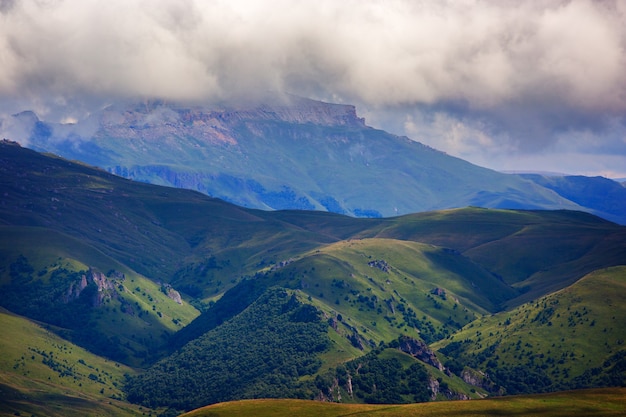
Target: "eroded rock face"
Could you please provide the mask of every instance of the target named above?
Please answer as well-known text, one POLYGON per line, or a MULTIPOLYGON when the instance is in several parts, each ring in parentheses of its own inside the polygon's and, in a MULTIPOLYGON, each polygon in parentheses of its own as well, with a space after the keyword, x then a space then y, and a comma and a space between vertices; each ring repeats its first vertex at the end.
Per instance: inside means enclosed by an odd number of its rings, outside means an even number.
POLYGON ((166 296, 174 301, 180 305, 184 304, 183 303, 182 298, 179 292, 172 287, 171 285, 167 284, 163 284, 161 288, 161 290, 166 296))
POLYGON ((95 287, 93 298, 91 301, 92 306, 97 307, 101 306, 107 299, 119 298, 117 284, 125 279, 124 274, 115 271, 111 279, 104 274, 94 269, 90 268, 86 273, 81 275, 80 280, 71 283, 62 298, 62 302, 68 303, 79 298, 87 288, 91 285, 95 287))
POLYGON ((399 339, 399 350, 408 354, 423 362, 424 362, 442 371, 444 370, 444 366, 437 358, 433 351, 423 342, 407 336, 404 336, 399 339))
POLYGON ((496 386, 492 380, 484 373, 474 369, 469 368, 465 368, 461 373, 460 377, 467 383, 471 385, 485 389, 489 392, 494 393, 498 395, 502 395, 504 393, 501 388, 496 386))

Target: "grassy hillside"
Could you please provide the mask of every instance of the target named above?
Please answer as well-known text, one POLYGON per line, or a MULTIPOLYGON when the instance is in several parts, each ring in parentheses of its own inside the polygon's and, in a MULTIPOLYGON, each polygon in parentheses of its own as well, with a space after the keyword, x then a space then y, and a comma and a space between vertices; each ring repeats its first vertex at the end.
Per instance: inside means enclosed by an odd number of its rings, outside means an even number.
POLYGON ((134 375, 136 371, 123 365, 99 357, 57 336, 48 330, 21 317, 0 310, 0 326, 2 330, 0 343, 0 416, 12 415, 81 416, 90 415, 113 416, 137 416, 142 414, 141 408, 123 401, 124 395, 122 389, 127 375, 134 375))
POLYGON ((353 327, 367 332, 365 338, 375 345, 382 341, 389 341, 404 333, 418 336, 428 342, 443 338, 486 311, 496 311, 500 302, 515 295, 515 291, 482 268, 456 252, 420 243, 386 239, 364 239, 341 241, 310 252, 284 266, 269 273, 271 282, 280 282, 298 289, 308 295, 333 316, 342 315, 348 319, 353 327))
POLYGON ((626 307, 622 301, 626 298, 626 267, 614 267, 593 272, 578 282, 563 290, 505 312, 477 320, 450 338, 433 346, 456 361, 485 371, 495 383, 504 388, 504 392, 514 394, 530 390, 543 391, 606 385, 620 386, 626 384, 626 348, 624 344, 626 307))
POLYGON ((520 295, 504 303, 509 306, 514 306, 568 286, 588 273, 599 268, 624 264, 626 257, 626 245, 618 243, 626 240, 626 229, 612 223, 582 212, 562 211, 543 212, 529 211, 492 210, 469 208, 411 215, 385 220, 372 229, 378 229, 377 236, 424 242, 460 251, 463 255, 500 277, 505 282, 520 291, 520 295))
POLYGON ((183 415, 185 417, 241 416, 252 415, 260 417, 268 416, 277 417, 288 416, 335 417, 349 415, 388 417, 410 416, 415 417, 445 417, 453 415, 461 415, 469 417, 539 415, 547 417, 557 417, 591 415, 600 417, 619 416, 626 414, 626 389, 622 388, 574 391, 555 393, 547 395, 517 396, 471 401, 461 401, 403 405, 362 405, 323 403, 298 400, 246 400, 212 405, 183 415))
MULTIPOLYGON (((135 400, 154 405, 152 398, 175 398, 169 393, 140 397, 143 391, 161 386, 170 375, 187 376, 188 363, 176 355, 206 345, 207 363, 220 363, 219 355, 230 352, 233 363, 257 363, 250 371, 266 369, 220 397, 202 397, 208 402, 262 396, 312 397, 341 395, 344 401, 377 401, 387 397, 367 391, 391 381, 404 392, 402 402, 423 397, 408 382, 426 368, 432 396, 438 399, 498 393, 511 393, 623 384, 624 358, 619 335, 626 332, 618 322, 626 313, 615 303, 607 308, 606 297, 623 296, 621 267, 626 259, 626 228, 584 213, 465 208, 380 219, 361 219, 317 211, 262 211, 243 208, 194 192, 131 182, 99 170, 1 142, 0 157, 0 306, 41 323, 51 332, 110 359, 143 369, 134 387, 135 400), (312 337, 308 330, 283 339, 270 331, 294 325, 288 310, 270 313, 259 306, 272 290, 295 295, 304 310, 316 311, 324 348, 307 353, 307 346, 296 347, 289 359, 271 353, 257 354, 258 345, 240 335, 254 333, 266 348, 312 337), (399 370, 381 380, 377 370, 359 394, 350 395, 345 370, 357 381, 357 371, 348 366, 366 358, 376 371, 382 362, 399 370), (217 341, 232 340, 235 350, 228 350, 217 341), (477 370, 488 371, 493 380, 481 379, 477 370), (412 347, 401 347, 404 336, 412 339, 412 347), (436 357, 426 344, 432 344, 441 350, 436 357), (261 374, 270 377, 271 384, 259 380, 261 374), (275 355, 278 365, 266 368, 275 355)), ((175 407, 188 408, 193 397, 185 379, 164 386, 177 394, 175 407)), ((237 375, 218 367, 220 379, 209 391, 223 387, 237 375)))
POLYGON ((615 222, 622 224, 626 224, 626 216, 623 211, 626 206, 626 189, 620 182, 603 177, 567 176, 545 176, 537 174, 521 174, 521 176, 556 192, 560 195, 569 200, 586 207, 593 208, 592 213, 615 222))
POLYGON ((625 239, 624 228, 588 215, 571 212, 545 212, 467 209, 419 214, 385 219, 359 219, 319 212, 268 212, 244 209, 192 192, 131 182, 95 169, 47 156, 3 142, 1 151, 0 186, 4 195, 0 220, 4 225, 41 227, 57 231, 77 239, 154 281, 169 282, 197 298, 207 298, 224 292, 241 278, 326 244, 350 238, 379 237, 433 244, 458 251, 488 270, 501 276, 504 281, 535 297, 566 286, 596 268, 620 264, 626 257, 626 248, 618 243, 625 239), (548 264, 557 279, 543 280, 548 264))
POLYGON ((167 291, 163 286, 140 275, 94 248, 75 238, 43 228, 29 227, 0 226, 0 253, 6 262, 0 272, 0 281, 3 285, 4 297, 2 305, 17 313, 52 325, 57 333, 97 353, 128 364, 140 365, 154 356, 167 341, 168 336, 189 323, 200 313, 186 301, 178 302, 167 296, 167 291))

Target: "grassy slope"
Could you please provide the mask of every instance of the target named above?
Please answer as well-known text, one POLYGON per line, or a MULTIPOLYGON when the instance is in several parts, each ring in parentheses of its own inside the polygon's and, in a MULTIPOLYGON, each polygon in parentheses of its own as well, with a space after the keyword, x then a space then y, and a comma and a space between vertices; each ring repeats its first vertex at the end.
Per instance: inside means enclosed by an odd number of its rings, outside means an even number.
POLYGON ((588 273, 598 268, 623 264, 626 257, 626 245, 621 244, 626 238, 626 229, 588 214, 579 212, 559 211, 550 212, 495 210, 468 208, 416 214, 385 220, 369 229, 377 236, 424 242, 458 250, 470 259, 497 274, 507 283, 519 289, 523 293, 507 303, 508 308, 568 286, 588 273))
MULTIPOLYGON (((415 313, 415 318, 431 324, 442 337, 481 314, 496 310, 498 298, 504 294, 515 292, 478 266, 458 254, 420 243, 383 239, 364 239, 344 241, 329 245, 307 254, 273 273, 273 282, 286 281, 286 285, 295 286, 314 300, 316 304, 334 316, 340 314, 348 319, 346 323, 364 333, 365 339, 372 339, 375 345, 384 340, 388 342, 402 334, 418 335, 414 323, 408 322, 403 312, 411 308, 415 313), (436 287, 447 291, 445 296, 431 294, 436 287), (386 267, 387 271, 368 264, 377 261, 386 267)), ((351 332, 347 327, 344 332, 351 332)))
MULTIPOLYGON (((0 226, 0 232, 4 238, 0 240, 0 253, 3 258, 11 262, 21 255, 25 256, 34 269, 35 280, 46 282, 56 269, 64 268, 71 271, 85 271, 91 267, 104 273, 111 270, 124 274, 125 280, 115 280, 118 294, 100 306, 83 313, 91 316, 91 325, 102 333, 119 339, 119 344, 129 354, 128 364, 140 365, 144 355, 162 343, 162 334, 171 334, 188 324, 200 313, 186 301, 181 305, 164 295, 158 284, 140 275, 94 248, 72 237, 43 228, 29 227, 0 226), (131 313, 122 313, 121 299, 133 309, 131 313)), ((10 279, 5 266, 0 273, 0 281, 5 283, 10 279)))
POLYGON ((190 191, 131 182, 96 169, 41 154, 13 145, 2 144, 0 172, 0 188, 3 192, 0 223, 6 225, 41 227, 58 231, 77 239, 145 276, 157 281, 168 282, 182 267, 214 257, 217 268, 210 272, 216 276, 195 276, 178 280, 180 284, 193 284, 196 279, 222 281, 226 283, 216 290, 222 291, 232 284, 230 280, 254 272, 256 264, 278 262, 296 253, 337 239, 332 236, 305 231, 265 212, 245 209, 190 191))
POLYGON ((560 212, 538 212, 467 209, 418 214, 386 219, 357 219, 325 213, 303 212, 267 212, 243 209, 193 192, 130 182, 97 170, 3 143, 0 176, 3 198, 1 223, 51 228, 77 238, 153 280, 171 281, 180 286, 195 286, 206 297, 221 293, 244 275, 253 274, 259 267, 274 264, 325 244, 352 237, 381 237, 422 242, 454 249, 501 275, 506 282, 517 285, 534 296, 561 288, 597 268, 621 263, 626 256, 624 245, 617 244, 625 238, 623 229, 588 215, 560 212), (544 286, 547 261, 559 262, 550 285, 544 286), (552 259, 540 258, 545 253, 556 253, 559 257, 552 259), (210 268, 205 264, 208 258, 213 258, 210 268))
POLYGON ((0 326, 2 330, 0 343, 0 415, 22 415, 73 416, 97 415, 106 416, 129 416, 142 415, 139 407, 120 401, 123 396, 121 389, 125 379, 124 374, 134 375, 135 370, 94 355, 24 318, 1 311, 0 316, 0 326))
POLYGON ((593 272, 568 288, 508 311, 480 319, 470 324, 451 338, 437 343, 432 347, 440 348, 454 341, 469 341, 457 354, 457 359, 473 361, 478 368, 486 369, 489 361, 493 359, 498 366, 521 366, 531 369, 541 368, 554 384, 552 388, 571 385, 572 380, 592 368, 602 368, 605 361, 614 355, 626 352, 624 345, 626 308, 623 302, 626 297, 626 267, 614 267, 593 272))
POLYGON ((622 416, 626 414, 626 389, 622 388, 587 390, 555 393, 547 395, 519 396, 470 401, 441 402, 404 405, 361 405, 324 403, 296 400, 250 400, 216 404, 184 414, 184 417, 198 417, 241 416, 254 415, 258 417, 270 416, 275 417, 289 416, 334 417, 349 415, 388 417, 410 416, 419 417, 445 417, 453 415, 461 415, 469 417, 535 415, 550 417, 561 417, 579 415, 591 415, 599 417, 622 416))
MULTIPOLYGON (((443 326, 449 316, 462 325, 476 313, 491 311, 513 292, 505 286, 497 287, 479 263, 496 271, 507 281, 527 290, 527 295, 541 295, 564 286, 593 269, 620 263, 625 259, 624 229, 584 214, 568 212, 538 212, 468 209, 419 214, 387 219, 357 219, 317 212, 266 212, 243 209, 193 192, 133 183, 81 165, 3 145, 0 178, 4 197, 1 207, 2 238, 3 262, 24 251, 39 270, 52 265, 59 257, 77 270, 96 265, 105 273, 111 266, 126 273, 132 283, 125 286, 124 295, 137 302, 150 314, 154 337, 163 330, 177 328, 170 319, 180 317, 163 309, 164 319, 156 319, 150 298, 163 297, 157 284, 131 271, 136 270, 155 280, 168 280, 184 265, 199 265, 208 258, 215 257, 215 264, 206 275, 195 273, 181 276, 178 282, 208 286, 210 282, 222 282, 203 295, 217 295, 236 283, 239 277, 293 258, 297 260, 275 272, 298 284, 304 284, 314 303, 331 314, 342 312, 347 316, 353 315, 357 328, 375 343, 393 338, 409 329, 402 325, 398 311, 394 315, 385 300, 405 298, 418 313, 426 313, 434 326, 443 326), (364 263, 369 258, 384 259, 391 265, 391 272, 385 273, 364 263), (447 300, 427 295, 434 285, 447 288, 447 300), (357 295, 378 296, 373 308, 356 299, 357 295), (468 284, 468 271, 473 280, 483 280, 482 292, 468 284), (339 288, 338 281, 347 280, 361 294, 352 294, 349 287, 339 288), (329 244, 349 237, 386 239, 376 239, 329 244), (468 311, 454 311, 456 297, 468 311), (423 242, 453 249, 448 250, 406 241, 423 242)), ((119 316, 105 315, 102 326, 108 331, 118 331, 128 338, 133 332, 133 325, 119 326, 119 316)), ((330 364, 350 350, 328 354, 330 364)), ((190 309, 183 318, 185 322, 194 316, 190 309)))

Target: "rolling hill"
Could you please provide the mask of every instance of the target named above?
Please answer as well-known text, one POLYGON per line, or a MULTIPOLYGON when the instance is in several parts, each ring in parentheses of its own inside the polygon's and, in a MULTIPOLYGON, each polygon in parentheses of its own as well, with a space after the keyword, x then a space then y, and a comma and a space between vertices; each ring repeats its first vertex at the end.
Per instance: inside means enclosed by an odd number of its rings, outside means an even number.
POLYGON ((477 417, 503 415, 539 415, 547 417, 589 415, 601 417, 620 416, 626 412, 624 405, 624 389, 612 389, 576 391, 546 395, 516 396, 476 401, 461 401, 403 405, 364 405, 317 403, 299 400, 248 400, 217 404, 184 414, 183 417, 197 417, 243 415, 285 417, 294 415, 305 416, 335 417, 356 414, 360 416, 393 417, 401 416, 416 417, 445 417, 453 415, 461 415, 469 417, 477 417))
MULTIPOLYGON (((121 365, 135 368, 116 397, 140 402, 144 407, 170 407, 171 413, 218 401, 265 397, 314 398, 346 402, 409 402, 427 399, 474 398, 495 394, 620 385, 623 377, 620 307, 607 305, 606 297, 621 297, 626 243, 626 228, 586 213, 574 211, 510 210, 469 207, 384 218, 361 219, 322 211, 267 211, 243 208, 197 192, 130 181, 96 168, 23 148, 12 142, 0 142, 0 270, 1 306, 48 329, 53 334, 121 365), (231 387, 218 378, 229 377, 224 363, 235 363, 251 373, 231 387), (535 373, 499 375, 532 358, 535 373), (211 369, 198 375, 192 363, 203 363, 211 369), (545 377, 539 386, 528 382, 536 377, 545 377), (492 379, 477 377, 488 369, 492 379), (288 359, 273 352, 289 351, 288 359), (546 332, 545 343, 536 338, 546 332)), ((11 326, 2 343, 23 337, 21 326, 11 326)))

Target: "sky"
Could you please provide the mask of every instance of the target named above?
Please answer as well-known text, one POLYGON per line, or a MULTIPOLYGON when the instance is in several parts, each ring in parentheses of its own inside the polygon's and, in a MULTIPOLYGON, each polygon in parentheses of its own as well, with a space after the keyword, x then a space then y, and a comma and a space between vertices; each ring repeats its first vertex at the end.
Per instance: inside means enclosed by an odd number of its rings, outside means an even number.
POLYGON ((70 122, 86 117, 94 109, 117 100, 154 98, 207 101, 260 96, 269 91, 279 91, 336 103, 354 104, 368 125, 407 137, 482 166, 504 171, 538 171, 626 178, 626 0, 524 0, 421 0, 107 0, 0 0, 0 116, 5 122, 11 113, 33 109, 43 120, 70 122))

